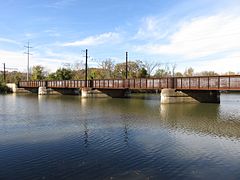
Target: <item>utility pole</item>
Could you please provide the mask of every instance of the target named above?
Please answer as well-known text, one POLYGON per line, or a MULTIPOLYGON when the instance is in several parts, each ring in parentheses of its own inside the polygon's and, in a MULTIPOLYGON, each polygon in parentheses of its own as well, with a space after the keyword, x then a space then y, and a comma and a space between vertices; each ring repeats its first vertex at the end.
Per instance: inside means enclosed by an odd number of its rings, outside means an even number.
POLYGON ((3 79, 5 83, 7 82, 6 77, 7 79, 7 74, 6 70, 19 70, 16 68, 8 68, 6 67, 6 63, 3 63, 3 79))
POLYGON ((87 72, 88 74, 87 69, 88 67, 87 62, 88 64, 87 60, 88 62, 88 51, 87 48, 85 52, 86 52, 86 56, 85 69, 85 87, 87 87, 87 72))
POLYGON ((6 82, 6 67, 4 62, 3 64, 3 77, 5 84, 6 82))
POLYGON ((24 53, 27 54, 27 81, 29 81, 29 56, 33 54, 30 54, 30 48, 33 48, 31 47, 30 47, 29 42, 29 40, 27 46, 23 46, 26 48, 27 48, 27 52, 24 53))
POLYGON ((126 52, 126 79, 128 79, 128 52, 126 52))

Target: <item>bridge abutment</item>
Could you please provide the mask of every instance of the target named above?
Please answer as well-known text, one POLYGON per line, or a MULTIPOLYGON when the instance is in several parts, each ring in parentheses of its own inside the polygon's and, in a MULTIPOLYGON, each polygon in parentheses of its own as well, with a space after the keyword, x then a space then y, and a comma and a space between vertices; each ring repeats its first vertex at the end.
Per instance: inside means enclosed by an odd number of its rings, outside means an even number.
POLYGON ((181 103, 220 103, 220 92, 217 90, 185 90, 179 91, 175 89, 162 89, 161 94, 161 104, 181 103))
POLYGON ((26 94, 24 93, 37 93, 38 92, 38 88, 26 88, 28 87, 24 88, 20 87, 20 88, 16 85, 18 84, 12 83, 8 83, 6 84, 9 89, 10 87, 11 92, 14 93, 18 93, 22 94, 22 93, 26 94))

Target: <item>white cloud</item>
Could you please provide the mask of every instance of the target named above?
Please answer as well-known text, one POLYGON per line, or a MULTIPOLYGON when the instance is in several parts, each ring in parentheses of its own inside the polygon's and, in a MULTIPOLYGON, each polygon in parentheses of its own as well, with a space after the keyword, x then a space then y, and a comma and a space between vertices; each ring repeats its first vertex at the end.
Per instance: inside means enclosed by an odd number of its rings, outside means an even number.
POLYGON ((53 8, 58 8, 56 9, 60 8, 63 8, 70 5, 74 5, 72 4, 77 0, 59 0, 55 1, 55 2, 51 4, 47 4, 46 7, 53 8))
POLYGON ((6 67, 10 68, 13 67, 21 68, 27 64, 27 60, 24 55, 23 52, 12 51, 0 50, 0 57, 1 55, 0 63, 6 63, 6 67))
POLYGON ((157 40, 166 37, 169 32, 169 24, 166 18, 162 18, 151 16, 150 16, 142 19, 142 22, 138 30, 138 31, 134 37, 134 39, 141 40, 149 39, 153 39, 157 40))
POLYGON ((236 53, 229 54, 220 58, 215 58, 207 60, 209 61, 197 62, 198 66, 193 68, 200 72, 201 71, 209 71, 214 70, 219 73, 225 73, 229 71, 231 71, 235 72, 240 73, 240 68, 239 70, 240 64, 240 52, 234 52, 236 53))
MULTIPOLYGON (((0 50, 0 56, 5 58, 1 58, 0 60, 0 64, 5 63, 7 68, 17 68, 18 71, 26 71, 27 67, 27 55, 22 52, 14 51, 12 51, 0 50)), ((67 62, 71 59, 69 54, 69 58, 64 58, 52 57, 46 58, 48 57, 41 57, 40 55, 36 54, 32 55, 34 56, 30 56, 30 67, 34 66, 35 65, 41 65, 48 68, 52 71, 54 71, 62 65, 62 63, 67 62)))
POLYGON ((61 33, 60 33, 55 30, 48 29, 50 30, 45 30, 44 33, 45 33, 52 37, 60 37, 61 35, 61 33))
POLYGON ((20 44, 16 41, 11 39, 3 38, 0 37, 0 42, 8 43, 15 44, 20 44))
POLYGON ((119 42, 120 38, 120 35, 117 33, 111 32, 107 32, 109 33, 105 33, 95 36, 91 36, 79 41, 69 42, 70 43, 66 43, 62 46, 94 46, 107 43, 119 42))
POLYGON ((151 54, 172 55, 176 55, 184 57, 189 59, 212 55, 221 53, 226 52, 234 52, 239 51, 240 47, 240 16, 234 15, 228 15, 220 14, 215 16, 195 18, 190 21, 184 23, 180 26, 179 30, 169 37, 169 43, 164 45, 159 43, 155 44, 150 43, 145 45, 134 47, 138 51, 143 51, 147 52, 151 54))

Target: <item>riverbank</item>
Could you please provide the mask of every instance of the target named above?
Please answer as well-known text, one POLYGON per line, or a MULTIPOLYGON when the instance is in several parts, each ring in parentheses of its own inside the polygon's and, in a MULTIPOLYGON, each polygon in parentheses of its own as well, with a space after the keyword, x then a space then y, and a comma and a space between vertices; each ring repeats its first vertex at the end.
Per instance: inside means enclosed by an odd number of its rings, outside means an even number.
POLYGON ((0 81, 0 94, 4 94, 11 93, 11 91, 9 87, 7 87, 5 83, 1 83, 0 81))

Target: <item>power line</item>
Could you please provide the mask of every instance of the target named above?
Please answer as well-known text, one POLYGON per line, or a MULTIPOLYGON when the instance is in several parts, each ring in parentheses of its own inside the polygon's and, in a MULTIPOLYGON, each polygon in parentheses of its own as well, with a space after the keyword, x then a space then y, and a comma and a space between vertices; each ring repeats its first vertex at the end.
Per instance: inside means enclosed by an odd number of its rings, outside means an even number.
POLYGON ((3 63, 3 70, 4 68, 3 77, 5 83, 6 81, 6 70, 5 63, 3 63))
POLYGON ((6 72, 7 74, 6 70, 17 70, 17 68, 6 68, 6 63, 3 63, 3 79, 5 83, 6 81, 6 72))
POLYGON ((88 69, 88 58, 91 56, 88 56, 88 49, 84 50, 81 51, 84 52, 85 52, 85 56, 83 57, 87 58, 85 60, 85 87, 87 87, 87 83, 88 69))
POLYGON ((30 54, 30 48, 34 48, 29 46, 31 45, 28 44, 30 44, 28 40, 28 42, 27 46, 23 46, 26 48, 27 48, 27 52, 23 52, 26 54, 27 54, 27 81, 29 81, 29 56, 33 54, 30 54))

